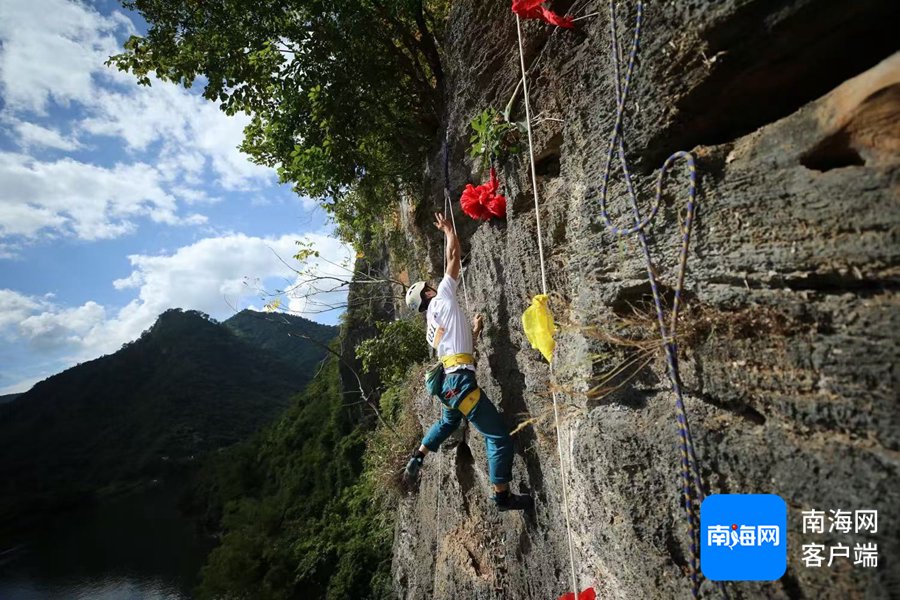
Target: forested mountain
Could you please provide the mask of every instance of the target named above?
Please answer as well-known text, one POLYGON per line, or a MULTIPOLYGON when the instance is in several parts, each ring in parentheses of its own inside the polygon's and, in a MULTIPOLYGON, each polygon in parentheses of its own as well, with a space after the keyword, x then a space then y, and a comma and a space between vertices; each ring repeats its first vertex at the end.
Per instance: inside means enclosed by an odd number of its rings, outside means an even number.
POLYGON ((14 400, 22 394, 15 393, 17 394, 14 394, 0 395, 0 404, 4 404, 10 402, 14 400))
POLYGON ((252 598, 357 598, 386 596, 390 589, 389 564, 392 527, 381 514, 369 482, 360 476, 369 428, 359 422, 357 410, 344 399, 337 360, 331 357, 291 408, 253 438, 210 457, 199 472, 200 479, 189 502, 207 526, 223 533, 220 544, 209 557, 198 594, 201 598, 243 597, 252 598))
POLYGON ((291 316, 281 325, 241 314, 233 318, 237 323, 221 324, 200 313, 175 309, 163 313, 152 327, 116 353, 76 366, 41 382, 14 401, 0 406, 0 487, 0 522, 25 512, 34 513, 111 491, 121 484, 150 478, 192 462, 201 454, 244 439, 283 410, 313 375, 311 366, 326 354, 323 348, 286 334, 290 330, 327 340, 338 330, 291 316), (287 339, 280 347, 278 342, 259 343, 264 336, 287 339))
MULTIPOLYGON (((385 292, 369 283, 383 267, 382 258, 358 259, 339 341, 332 342, 333 354, 317 369, 315 377, 286 411, 248 440, 208 456, 197 472, 196 482, 182 504, 209 530, 219 535, 220 545, 209 555, 196 595, 200 598, 392 598, 389 561, 394 523, 390 507, 396 500, 398 478, 408 452, 422 435, 411 413, 400 406, 411 388, 418 388, 422 375, 411 366, 428 355, 422 328, 403 321, 390 321, 391 325, 373 328, 372 323, 389 321, 391 307, 384 305, 385 292), (380 418, 371 410, 379 405, 380 418), (367 348, 362 353, 353 341, 367 348)), ((249 325, 258 336, 263 326, 276 333, 284 315, 243 314, 226 322, 230 326, 249 325)), ((280 350, 279 336, 264 336, 274 350, 280 350)), ((291 341, 298 335, 314 335, 312 328, 306 334, 292 329, 291 341)))
POLYGON ((262 313, 245 309, 222 323, 243 339, 284 359, 292 366, 304 374, 308 374, 322 358, 328 343, 338 334, 338 327, 319 324, 300 317, 282 313, 262 313))

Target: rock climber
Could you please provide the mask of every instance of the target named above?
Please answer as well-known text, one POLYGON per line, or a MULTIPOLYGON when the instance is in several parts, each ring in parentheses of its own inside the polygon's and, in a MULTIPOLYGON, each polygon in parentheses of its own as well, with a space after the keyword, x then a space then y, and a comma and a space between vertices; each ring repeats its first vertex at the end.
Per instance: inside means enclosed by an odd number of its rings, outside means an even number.
POLYGON ((434 452, 459 425, 464 416, 485 439, 490 479, 494 489, 493 499, 499 511, 524 510, 533 505, 531 496, 512 494, 509 489, 513 458, 513 441, 506 425, 494 405, 476 382, 473 340, 480 335, 483 325, 482 315, 476 315, 470 330, 456 296, 461 265, 461 254, 459 241, 451 222, 443 215, 436 213, 434 226, 444 232, 446 243, 446 272, 436 290, 423 281, 411 285, 406 295, 406 303, 413 310, 426 313, 427 326, 426 337, 429 344, 437 350, 444 369, 444 379, 440 396, 443 405, 441 419, 432 425, 406 467, 405 478, 409 481, 416 481, 426 453, 434 452))

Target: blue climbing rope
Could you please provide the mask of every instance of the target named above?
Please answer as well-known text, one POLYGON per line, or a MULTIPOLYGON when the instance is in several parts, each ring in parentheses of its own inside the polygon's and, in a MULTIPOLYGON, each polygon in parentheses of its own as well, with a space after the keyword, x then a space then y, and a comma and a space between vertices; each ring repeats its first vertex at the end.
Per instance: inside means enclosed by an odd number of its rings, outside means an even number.
POLYGON ((696 170, 694 158, 689 152, 679 151, 667 158, 658 175, 655 197, 649 214, 642 219, 626 157, 623 130, 625 108, 639 48, 643 13, 643 1, 637 0, 634 34, 625 72, 621 74, 616 17, 615 0, 609 0, 612 63, 614 67, 616 107, 615 122, 607 153, 600 196, 600 212, 605 225, 614 236, 637 235, 646 262, 647 276, 650 284, 666 358, 668 375, 676 398, 676 416, 679 432, 681 457, 682 497, 690 534, 690 572, 692 595, 698 598, 700 585, 699 558, 699 526, 698 509, 705 496, 700 470, 686 413, 678 364, 677 344, 675 336, 687 263, 691 231, 696 210, 696 170), (678 159, 685 159, 689 172, 688 202, 681 226, 682 238, 673 305, 670 322, 666 324, 662 301, 645 231, 658 212, 661 202, 665 176, 678 159), (626 189, 631 202, 634 224, 630 227, 619 227, 613 224, 607 210, 607 200, 612 162, 618 154, 626 189))

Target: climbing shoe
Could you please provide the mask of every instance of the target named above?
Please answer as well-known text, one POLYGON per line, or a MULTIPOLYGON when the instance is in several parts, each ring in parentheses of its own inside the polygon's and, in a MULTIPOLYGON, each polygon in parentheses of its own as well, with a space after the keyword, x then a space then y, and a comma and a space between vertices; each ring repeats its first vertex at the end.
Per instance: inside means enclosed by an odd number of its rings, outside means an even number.
POLYGON ((423 463, 424 458, 424 454, 418 451, 410 458, 404 471, 403 478, 404 482, 409 485, 413 484, 418 480, 419 472, 423 463))
POLYGON ((494 501, 499 511, 531 510, 534 504, 531 496, 527 495, 520 495, 512 494, 508 491, 495 493, 494 501))

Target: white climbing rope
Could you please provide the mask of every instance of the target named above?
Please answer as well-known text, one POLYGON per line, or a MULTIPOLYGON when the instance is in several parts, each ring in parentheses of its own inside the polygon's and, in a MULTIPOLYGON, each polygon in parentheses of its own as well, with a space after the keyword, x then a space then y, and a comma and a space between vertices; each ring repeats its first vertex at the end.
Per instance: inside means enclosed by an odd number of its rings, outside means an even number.
MULTIPOLYGON (((526 123, 534 200, 539 254, 543 294, 547 295, 547 284, 543 250, 538 191, 532 137, 529 95, 527 85, 527 72, 525 66, 520 17, 516 15, 519 55, 522 74, 522 82, 526 113, 526 123)), ((566 528, 573 590, 576 597, 579 593, 579 589, 570 517, 568 498, 568 481, 563 454, 563 448, 559 422, 559 413, 556 392, 551 389, 553 404, 558 453, 560 461, 560 473, 562 481, 562 490, 564 513, 566 528)), ((553 367, 551 362, 550 371, 552 377, 553 367)))
POLYGON ((573 23, 578 21, 584 19, 596 16, 600 14, 600 12, 598 11, 592 13, 577 17, 572 20, 573 23))

